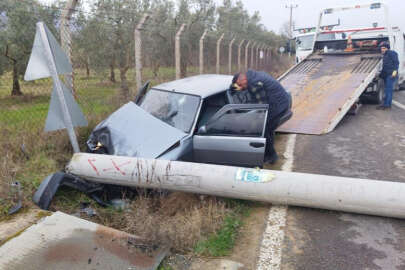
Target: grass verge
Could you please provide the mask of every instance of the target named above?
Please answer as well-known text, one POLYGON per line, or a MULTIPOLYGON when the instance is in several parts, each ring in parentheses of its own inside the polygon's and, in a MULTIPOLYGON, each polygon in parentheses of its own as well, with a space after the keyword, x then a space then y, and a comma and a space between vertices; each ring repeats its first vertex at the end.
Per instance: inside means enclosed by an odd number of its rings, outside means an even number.
POLYGON ((240 228, 243 224, 243 218, 249 215, 249 209, 248 205, 244 202, 235 200, 231 203, 236 206, 231 213, 227 214, 221 227, 218 231, 212 234, 206 239, 198 242, 194 248, 194 252, 199 255, 207 256, 216 257, 226 256, 230 254, 234 245, 240 228))

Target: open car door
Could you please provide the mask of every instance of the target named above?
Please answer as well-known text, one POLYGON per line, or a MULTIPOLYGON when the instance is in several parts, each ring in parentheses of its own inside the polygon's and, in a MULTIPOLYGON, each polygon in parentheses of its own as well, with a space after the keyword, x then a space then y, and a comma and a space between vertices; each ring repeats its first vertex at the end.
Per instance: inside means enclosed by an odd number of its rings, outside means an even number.
POLYGON ((266 123, 268 112, 268 104, 228 104, 223 107, 204 125, 200 127, 197 133, 193 138, 193 155, 194 161, 204 163, 211 163, 241 166, 262 166, 263 164, 266 145, 266 140, 264 136, 266 123))

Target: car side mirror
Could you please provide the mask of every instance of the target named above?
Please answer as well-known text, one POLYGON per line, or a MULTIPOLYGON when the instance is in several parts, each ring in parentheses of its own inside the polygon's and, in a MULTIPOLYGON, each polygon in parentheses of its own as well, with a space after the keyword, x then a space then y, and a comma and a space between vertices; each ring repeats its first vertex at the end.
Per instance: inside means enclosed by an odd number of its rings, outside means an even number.
POLYGON ((206 125, 201 126, 198 130, 198 134, 206 134, 207 133, 207 129, 206 125))

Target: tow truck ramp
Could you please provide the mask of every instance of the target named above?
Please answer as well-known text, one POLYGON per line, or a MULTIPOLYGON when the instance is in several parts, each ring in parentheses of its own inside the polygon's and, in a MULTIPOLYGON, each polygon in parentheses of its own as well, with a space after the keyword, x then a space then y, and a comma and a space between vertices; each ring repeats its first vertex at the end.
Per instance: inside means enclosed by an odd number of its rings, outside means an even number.
POLYGON ((381 62, 381 55, 377 53, 363 53, 359 52, 347 53, 344 52, 340 53, 315 53, 293 67, 282 76, 279 79, 281 83, 291 94, 293 98, 293 103, 292 108, 293 114, 292 118, 277 129, 278 132, 294 133, 319 135, 331 132, 356 102, 368 86, 373 80, 379 70, 379 66, 381 62))

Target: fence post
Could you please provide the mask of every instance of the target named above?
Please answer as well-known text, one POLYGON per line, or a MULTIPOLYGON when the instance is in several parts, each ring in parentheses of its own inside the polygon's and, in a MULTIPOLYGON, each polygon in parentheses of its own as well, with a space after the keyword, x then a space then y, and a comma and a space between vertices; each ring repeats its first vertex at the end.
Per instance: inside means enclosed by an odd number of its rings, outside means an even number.
POLYGON ((144 15, 140 21, 135 28, 134 32, 135 48, 135 61, 136 85, 136 89, 139 90, 142 86, 142 47, 141 30, 143 29, 143 25, 149 17, 149 14, 144 14, 144 15))
POLYGON ((229 46, 229 50, 228 54, 229 52, 228 59, 229 61, 228 66, 229 64, 228 70, 229 72, 227 73, 232 74, 232 47, 235 40, 235 38, 233 38, 230 43, 229 46))
POLYGON ((205 30, 199 41, 199 73, 202 74, 203 74, 204 66, 204 40, 206 35, 208 31, 209 30, 205 30))
POLYGON ((254 59, 255 61, 254 54, 254 49, 256 45, 256 41, 255 43, 254 41, 251 47, 251 67, 252 69, 256 67, 255 66, 254 59))
POLYGON ((259 69, 260 64, 259 60, 260 62, 260 57, 259 55, 261 46, 263 45, 259 44, 258 44, 256 48, 256 63, 255 68, 258 69, 259 69))
MULTIPOLYGON (((61 42, 61 46, 63 50, 66 54, 73 69, 73 66, 71 54, 72 49, 71 44, 70 20, 73 13, 77 4, 78 0, 69 0, 68 2, 67 0, 65 7, 62 11, 61 18, 60 32, 61 42)), ((71 89, 72 93, 75 93, 74 86, 74 81, 73 72, 70 74, 66 74, 65 76, 66 82, 69 88, 71 89)))
POLYGON ((238 69, 240 72, 241 68, 241 48, 245 40, 243 39, 240 43, 238 47, 238 69))
POLYGON ((222 41, 224 37, 224 32, 217 41, 217 51, 216 68, 216 73, 219 74, 220 72, 220 46, 222 41))
POLYGON ((272 55, 273 57, 272 53, 272 49, 270 46, 269 50, 268 55, 269 53, 268 64, 269 65, 271 65, 272 55))
POLYGON ((245 70, 249 69, 248 68, 248 52, 249 46, 251 42, 252 41, 248 41, 248 42, 245 48, 245 70))
POLYGON ((264 68, 264 61, 265 57, 264 53, 265 45, 263 44, 260 49, 259 53, 259 60, 260 66, 263 70, 264 68), (262 58, 260 58, 261 55, 262 58))
POLYGON ((264 70, 266 70, 267 66, 266 68, 267 58, 267 47, 265 44, 263 47, 263 56, 262 65, 264 70))
POLYGON ((182 24, 180 28, 176 34, 175 39, 175 62, 176 76, 176 80, 181 78, 181 55, 180 41, 180 37, 185 28, 185 24, 182 24))

